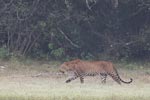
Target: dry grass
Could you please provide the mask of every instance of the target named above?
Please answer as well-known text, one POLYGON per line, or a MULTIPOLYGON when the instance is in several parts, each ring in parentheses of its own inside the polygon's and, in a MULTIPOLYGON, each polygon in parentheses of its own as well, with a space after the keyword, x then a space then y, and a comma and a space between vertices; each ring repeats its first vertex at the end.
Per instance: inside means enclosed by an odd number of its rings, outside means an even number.
POLYGON ((89 77, 85 78, 85 84, 80 84, 78 79, 67 84, 64 82, 66 78, 65 76, 56 75, 58 66, 57 68, 58 63, 45 63, 41 64, 38 62, 31 63, 29 64, 24 64, 16 61, 11 61, 9 62, 2 62, 0 63, 8 67, 4 68, 6 69, 0 71, 0 100, 150 100, 150 73, 149 75, 150 70, 149 68, 145 69, 128 70, 123 68, 119 68, 119 72, 121 77, 126 80, 130 77, 134 79, 133 83, 128 85, 124 84, 121 85, 121 86, 116 83, 110 78, 107 79, 107 81, 106 85, 101 85, 99 77, 89 77), (41 73, 40 75, 37 74, 41 73), (37 77, 33 77, 36 76, 37 75, 37 77))

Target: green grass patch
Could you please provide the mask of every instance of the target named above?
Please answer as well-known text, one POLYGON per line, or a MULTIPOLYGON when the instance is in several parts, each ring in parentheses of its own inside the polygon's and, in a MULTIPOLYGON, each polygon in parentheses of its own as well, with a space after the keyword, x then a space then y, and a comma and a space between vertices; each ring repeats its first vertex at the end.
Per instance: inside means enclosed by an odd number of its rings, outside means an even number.
POLYGON ((150 98, 150 84, 142 82, 139 82, 135 80, 133 81, 135 82, 129 85, 123 84, 121 86, 116 83, 112 80, 108 80, 106 85, 102 85, 98 79, 93 79, 89 78, 85 79, 85 84, 81 84, 80 85, 79 80, 72 81, 72 82, 68 84, 64 83, 65 78, 50 78, 52 77, 46 78, 41 77, 35 78, 28 77, 22 76, 15 77, 9 76, 11 77, 1 77, 0 88, 0 100, 59 100, 108 100, 149 100, 150 98))

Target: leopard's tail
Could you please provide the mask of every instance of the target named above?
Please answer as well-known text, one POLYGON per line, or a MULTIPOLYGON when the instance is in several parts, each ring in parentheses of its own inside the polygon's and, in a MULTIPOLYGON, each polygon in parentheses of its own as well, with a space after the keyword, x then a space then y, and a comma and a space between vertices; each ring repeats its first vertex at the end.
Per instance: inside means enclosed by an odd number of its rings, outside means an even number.
POLYGON ((125 81, 122 79, 120 77, 117 70, 116 69, 115 67, 114 70, 115 70, 117 75, 121 82, 125 83, 126 84, 130 84, 133 80, 134 79, 130 78, 130 81, 125 81))

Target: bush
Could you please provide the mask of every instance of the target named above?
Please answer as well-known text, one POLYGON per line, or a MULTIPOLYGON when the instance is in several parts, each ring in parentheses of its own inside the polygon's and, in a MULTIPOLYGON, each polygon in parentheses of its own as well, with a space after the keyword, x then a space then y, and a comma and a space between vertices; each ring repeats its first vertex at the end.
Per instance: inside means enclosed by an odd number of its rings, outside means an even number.
POLYGON ((57 59, 61 58, 64 54, 64 49, 63 48, 59 48, 51 51, 51 55, 52 55, 57 59))
POLYGON ((2 47, 0 49, 0 59, 4 59, 8 58, 9 55, 8 50, 2 47))

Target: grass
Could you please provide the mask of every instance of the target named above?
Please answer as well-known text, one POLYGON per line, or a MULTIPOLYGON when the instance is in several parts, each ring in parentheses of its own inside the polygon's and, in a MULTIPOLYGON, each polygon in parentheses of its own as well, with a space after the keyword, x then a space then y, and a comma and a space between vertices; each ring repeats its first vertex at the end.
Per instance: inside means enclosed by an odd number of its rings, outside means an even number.
POLYGON ((81 84, 76 81, 69 84, 64 84, 62 79, 58 79, 40 78, 29 78, 22 76, 16 78, 8 77, 4 79, 1 79, 2 82, 0 84, 0 100, 59 100, 77 100, 75 99, 82 100, 94 100, 92 99, 99 100, 145 100, 149 100, 150 98, 150 86, 149 84, 145 84, 139 83, 141 84, 124 85, 120 86, 115 83, 109 83, 106 85, 102 85, 97 82, 93 82, 82 84, 81 84))
MULTIPOLYGON (((121 85, 121 86, 116 83, 110 78, 107 79, 107 83, 105 85, 101 85, 99 77, 89 77, 85 78, 85 82, 86 83, 82 84, 79 83, 79 79, 75 80, 70 83, 67 84, 64 82, 66 78, 65 76, 61 76, 57 74, 57 70, 59 63, 60 62, 48 62, 44 63, 38 62, 33 62, 29 64, 23 63, 21 63, 17 61, 10 61, 4 62, 1 61, 0 65, 1 64, 7 66, 5 69, 0 71, 0 100, 150 100, 150 78, 149 71, 150 73, 150 68, 147 67, 145 70, 144 67, 139 70, 140 69, 134 69, 130 70, 126 69, 127 65, 123 65, 126 67, 124 68, 118 68, 121 77, 126 80, 130 77, 134 79, 133 83, 128 85, 124 84, 121 85), (35 77, 32 76, 40 73, 43 73, 39 76, 35 77)), ((134 68, 135 64, 133 64, 134 68)))
MULTIPOLYGON (((59 100, 77 100, 75 99, 82 100, 94 100, 92 99, 99 100, 109 100, 107 99, 114 100, 149 100, 150 98, 150 86, 147 82, 147 84, 140 83, 136 84, 134 83, 130 85, 124 85, 120 86, 114 82, 108 81, 109 83, 105 85, 101 85, 98 81, 94 82, 94 81, 89 83, 87 82, 84 84, 80 84, 77 80, 69 84, 64 84, 64 78, 54 79, 56 78, 34 78, 22 76, 14 77, 10 76, 12 77, 5 77, 1 78, 0 89, 0 100, 59 100)), ((89 78, 85 80, 89 82, 89 78)), ((91 79, 94 80, 96 79, 91 79)))

